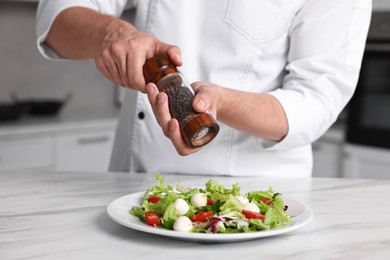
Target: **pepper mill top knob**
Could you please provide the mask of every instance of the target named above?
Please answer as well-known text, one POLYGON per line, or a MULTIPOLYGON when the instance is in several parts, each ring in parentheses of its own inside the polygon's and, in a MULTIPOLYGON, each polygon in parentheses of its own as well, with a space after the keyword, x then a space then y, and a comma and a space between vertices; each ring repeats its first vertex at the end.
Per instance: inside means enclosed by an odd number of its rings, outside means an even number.
POLYGON ((143 67, 144 79, 145 77, 146 84, 152 82, 156 84, 163 78, 169 74, 173 73, 178 72, 177 68, 172 62, 167 54, 157 54, 157 55, 151 58, 146 61, 143 67))

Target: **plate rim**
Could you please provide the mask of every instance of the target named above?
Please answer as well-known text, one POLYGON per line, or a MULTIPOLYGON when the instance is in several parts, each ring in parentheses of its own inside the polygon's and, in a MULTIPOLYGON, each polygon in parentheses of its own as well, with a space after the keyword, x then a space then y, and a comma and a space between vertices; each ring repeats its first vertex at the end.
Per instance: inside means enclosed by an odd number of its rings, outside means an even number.
POLYGON ((151 234, 163 236, 178 239, 203 242, 230 242, 248 240, 275 236, 290 233, 305 226, 313 219, 314 215, 312 209, 302 202, 287 196, 283 196, 284 201, 286 199, 302 205, 304 209, 299 215, 290 217, 292 221, 300 217, 304 217, 304 221, 297 222, 287 227, 279 228, 265 231, 251 232, 247 233, 221 234, 196 233, 188 232, 181 232, 148 226, 148 225, 129 213, 130 208, 127 209, 128 214, 128 222, 124 221, 115 216, 113 208, 118 202, 128 199, 134 199, 132 200, 140 199, 144 196, 145 192, 137 192, 118 197, 109 203, 106 209, 107 214, 114 222, 131 229, 151 234), (129 220, 129 219, 133 219, 134 223, 129 220))

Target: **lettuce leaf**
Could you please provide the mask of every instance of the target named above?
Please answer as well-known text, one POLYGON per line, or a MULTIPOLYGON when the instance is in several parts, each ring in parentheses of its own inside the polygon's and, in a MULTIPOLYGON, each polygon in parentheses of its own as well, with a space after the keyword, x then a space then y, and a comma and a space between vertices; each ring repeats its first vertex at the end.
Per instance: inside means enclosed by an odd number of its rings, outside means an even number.
POLYGON ((284 209, 285 205, 281 195, 280 193, 276 193, 273 197, 273 202, 274 206, 280 213, 284 213, 284 209))
POLYGON ((270 208, 265 215, 265 219, 264 224, 271 226, 269 227, 272 228, 276 228, 285 226, 290 224, 290 217, 286 214, 284 212, 280 212, 276 207, 272 207, 274 208, 270 208))
POLYGON ((247 196, 250 201, 253 199, 257 199, 257 200, 261 198, 267 198, 272 199, 274 195, 274 193, 271 187, 268 187, 270 188, 266 191, 252 191, 247 193, 247 196))
POLYGON ((234 196, 239 196, 240 194, 240 187, 237 183, 232 185, 232 189, 228 189, 216 181, 212 179, 211 179, 205 184, 206 188, 206 195, 212 199, 214 201, 223 201, 227 200, 230 194, 234 196))
POLYGON ((164 176, 163 178, 160 174, 156 174, 154 178, 157 181, 159 181, 159 184, 152 186, 148 188, 144 195, 144 199, 146 199, 151 196, 159 196, 163 194, 168 193, 173 191, 173 187, 170 185, 165 185, 164 176))
POLYGON ((240 218, 243 216, 242 213, 241 213, 244 208, 244 204, 240 202, 241 201, 232 195, 230 194, 229 193, 228 198, 224 204, 220 207, 220 214, 218 215, 232 215, 232 214, 240 218))
POLYGON ((176 213, 176 209, 174 203, 171 203, 166 209, 163 216, 163 220, 166 221, 172 220, 176 220, 178 217, 176 213))
POLYGON ((140 207, 136 206, 132 206, 132 207, 129 211, 130 214, 140 219, 141 220, 145 221, 145 211, 143 211, 140 207))
POLYGON ((268 225, 264 223, 259 219, 250 219, 249 221, 249 225, 256 228, 256 230, 265 230, 269 229, 269 225, 268 225))
POLYGON ((145 211, 153 211, 163 215, 167 207, 179 197, 178 193, 170 192, 165 195, 161 195, 162 200, 160 202, 156 203, 149 203, 146 198, 143 200, 142 207, 143 209, 144 207, 145 211))
POLYGON ((225 194, 226 190, 225 187, 216 181, 212 179, 211 179, 205 184, 206 187, 206 191, 211 192, 215 192, 223 194, 225 194))

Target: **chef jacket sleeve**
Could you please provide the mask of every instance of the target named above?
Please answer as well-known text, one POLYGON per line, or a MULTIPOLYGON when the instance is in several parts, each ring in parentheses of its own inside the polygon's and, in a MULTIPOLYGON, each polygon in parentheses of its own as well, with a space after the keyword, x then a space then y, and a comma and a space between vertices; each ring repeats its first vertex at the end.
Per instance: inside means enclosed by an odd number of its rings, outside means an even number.
POLYGON ((36 30, 37 36, 37 45, 38 49, 43 56, 48 59, 60 59, 57 53, 44 43, 46 39, 53 22, 59 13, 68 8, 77 6, 89 8, 99 12, 107 15, 120 16, 125 8, 125 7, 130 8, 134 4, 135 0, 130 1, 124 0, 40 0, 38 5, 37 18, 36 30))
POLYGON ((336 120, 339 114, 346 105, 352 96, 357 84, 362 58, 371 17, 372 0, 308 0, 297 14, 293 21, 289 31, 290 45, 288 57, 287 74, 284 79, 282 88, 270 93, 278 99, 284 109, 288 120, 289 130, 287 135, 281 142, 267 142, 264 148, 272 150, 289 149, 309 144, 319 138, 336 120))

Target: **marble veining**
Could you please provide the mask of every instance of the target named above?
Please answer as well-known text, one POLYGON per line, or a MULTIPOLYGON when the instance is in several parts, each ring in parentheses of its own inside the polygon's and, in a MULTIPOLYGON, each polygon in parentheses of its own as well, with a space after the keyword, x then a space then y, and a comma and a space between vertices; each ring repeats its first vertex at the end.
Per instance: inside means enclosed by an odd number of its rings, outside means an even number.
POLYGON ((390 181, 375 180, 325 179, 316 178, 308 179, 288 179, 255 177, 245 177, 241 178, 175 175, 165 175, 166 183, 196 186, 202 185, 210 178, 214 178, 226 185, 240 183, 243 192, 255 189, 265 189, 271 186, 285 195, 301 201, 309 206, 314 212, 314 219, 306 226, 292 233, 238 243, 216 244, 206 244, 180 241, 140 232, 126 228, 112 221, 106 214, 106 207, 112 200, 127 194, 143 191, 153 183, 151 174, 57 172, 25 170, 0 172, 0 260, 23 259, 163 259, 236 259, 386 259, 390 259, 390 181))

